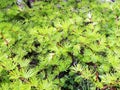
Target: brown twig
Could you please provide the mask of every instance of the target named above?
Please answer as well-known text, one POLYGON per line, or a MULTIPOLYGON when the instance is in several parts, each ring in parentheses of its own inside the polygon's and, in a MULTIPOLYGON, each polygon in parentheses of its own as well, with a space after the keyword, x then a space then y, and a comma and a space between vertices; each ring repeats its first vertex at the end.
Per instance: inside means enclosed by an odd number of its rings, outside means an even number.
POLYGON ((0 34, 2 38, 8 47, 9 42, 8 41, 0 31, 0 34))
POLYGON ((109 88, 111 90, 117 90, 117 88, 113 86, 112 87, 105 85, 107 86, 105 86, 100 90, 105 90, 109 88))

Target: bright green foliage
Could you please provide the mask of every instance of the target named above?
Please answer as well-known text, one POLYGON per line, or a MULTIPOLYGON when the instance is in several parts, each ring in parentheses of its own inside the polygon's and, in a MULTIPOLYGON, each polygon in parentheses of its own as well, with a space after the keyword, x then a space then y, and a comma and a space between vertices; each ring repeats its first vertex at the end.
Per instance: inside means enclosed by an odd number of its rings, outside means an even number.
POLYGON ((100 88, 100 89, 108 87, 104 90, 116 88, 120 89, 120 27, 119 18, 120 12, 120 4, 119 0, 114 2, 103 2, 100 0, 43 0, 34 2, 34 7, 30 9, 27 6, 24 10, 20 10, 18 6, 15 4, 15 0, 1 0, 0 3, 0 90, 94 90, 100 88))

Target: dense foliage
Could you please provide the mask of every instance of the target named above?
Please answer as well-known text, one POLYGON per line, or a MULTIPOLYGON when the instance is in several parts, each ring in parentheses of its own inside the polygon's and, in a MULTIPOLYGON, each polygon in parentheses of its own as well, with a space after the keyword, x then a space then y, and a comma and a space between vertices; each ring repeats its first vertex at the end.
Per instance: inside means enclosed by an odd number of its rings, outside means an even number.
POLYGON ((119 0, 114 2, 107 2, 104 0, 41 0, 34 2, 33 8, 28 8, 26 5, 25 8, 21 10, 16 4, 16 0, 0 0, 0 90, 96 90, 100 89, 105 90, 113 90, 120 89, 120 27, 119 17, 120 13, 120 4, 119 0))

